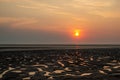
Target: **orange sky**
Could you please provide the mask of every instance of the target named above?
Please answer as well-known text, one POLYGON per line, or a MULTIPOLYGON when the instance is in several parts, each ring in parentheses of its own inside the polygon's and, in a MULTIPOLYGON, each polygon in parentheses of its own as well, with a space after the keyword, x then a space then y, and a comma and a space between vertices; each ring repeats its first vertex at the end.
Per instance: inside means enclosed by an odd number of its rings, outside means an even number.
POLYGON ((43 43, 50 44, 48 43, 67 44, 73 44, 77 42, 77 43, 82 44, 119 44, 120 42, 119 32, 120 30, 120 4, 119 6, 120 0, 0 0, 0 43, 39 43, 39 44, 43 43), (80 30, 81 31, 80 36, 76 38, 77 37, 73 36, 76 29, 80 30))

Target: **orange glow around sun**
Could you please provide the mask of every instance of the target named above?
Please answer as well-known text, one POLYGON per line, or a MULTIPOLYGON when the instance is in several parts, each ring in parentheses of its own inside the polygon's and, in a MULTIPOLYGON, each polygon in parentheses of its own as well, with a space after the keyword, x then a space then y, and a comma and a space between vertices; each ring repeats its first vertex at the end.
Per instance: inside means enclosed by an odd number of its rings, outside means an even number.
POLYGON ((85 37, 84 33, 85 34, 83 29, 77 29, 73 28, 75 29, 70 29, 70 33, 71 39, 76 40, 81 40, 85 37))
POLYGON ((75 36, 78 37, 80 36, 80 30, 75 30, 74 33, 75 36))

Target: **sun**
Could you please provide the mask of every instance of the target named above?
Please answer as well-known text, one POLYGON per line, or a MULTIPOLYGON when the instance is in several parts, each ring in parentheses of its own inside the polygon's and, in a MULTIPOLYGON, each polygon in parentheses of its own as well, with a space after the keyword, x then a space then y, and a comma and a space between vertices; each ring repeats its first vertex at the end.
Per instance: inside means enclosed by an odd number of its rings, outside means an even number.
POLYGON ((75 30, 74 33, 75 36, 78 37, 80 36, 80 30, 75 30))
POLYGON ((75 32, 75 36, 79 36, 79 32, 75 32))

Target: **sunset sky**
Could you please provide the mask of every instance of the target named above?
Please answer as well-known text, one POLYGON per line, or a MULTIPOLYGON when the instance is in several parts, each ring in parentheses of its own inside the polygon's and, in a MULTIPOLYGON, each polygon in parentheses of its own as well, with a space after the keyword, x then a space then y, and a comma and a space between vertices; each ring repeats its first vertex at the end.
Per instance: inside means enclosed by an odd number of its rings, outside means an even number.
POLYGON ((76 44, 74 43, 83 44, 120 44, 120 0, 0 0, 0 44, 76 44), (79 30, 80 32, 79 36, 75 36, 74 34, 75 30, 79 30))

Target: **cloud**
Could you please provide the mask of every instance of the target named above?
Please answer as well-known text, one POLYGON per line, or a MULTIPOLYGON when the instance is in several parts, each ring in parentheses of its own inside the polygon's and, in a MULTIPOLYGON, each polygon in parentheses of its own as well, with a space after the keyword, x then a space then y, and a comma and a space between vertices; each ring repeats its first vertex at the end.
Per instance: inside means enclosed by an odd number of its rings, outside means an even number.
MULTIPOLYGON (((74 24, 81 24, 79 25, 84 24, 90 22, 94 19, 101 18, 118 18, 120 17, 119 14, 120 13, 118 9, 115 12, 114 10, 116 9, 115 4, 117 4, 118 1, 116 0, 62 0, 58 1, 54 0, 24 0, 20 1, 12 0, 17 2, 19 2, 14 4, 18 7, 15 8, 16 9, 14 13, 11 13, 11 15, 16 13, 16 15, 22 17, 20 16, 25 17, 33 17, 33 16, 37 18, 43 19, 43 20, 48 18, 48 19, 52 18, 53 20, 53 22, 58 20, 60 23, 60 19, 62 22, 62 20, 67 23, 73 23, 74 21, 74 24)), ((10 0, 6 0, 6 1, 10 2, 10 0)), ((8 16, 10 14, 9 12, 8 16)), ((14 10, 14 8, 12 9, 14 10)))
MULTIPOLYGON (((16 0, 2 0, 0 1, 4 1, 7 2, 5 1, 9 2, 14 1, 18 1, 16 0)), ((23 0, 25 1, 27 0, 23 0)))
MULTIPOLYGON (((25 29, 25 28, 29 29, 34 28, 30 25, 33 25, 39 22, 37 21, 39 20, 37 20, 33 18, 20 18, 6 17, 0 17, 0 24, 5 24, 9 25, 9 27, 17 29, 25 29)), ((1 26, 0 25, 0 27, 1 27, 1 26)))
POLYGON ((0 0, 0 2, 11 2, 9 3, 13 2, 17 2, 26 1, 31 1, 29 0, 20 0, 22 1, 16 0, 0 0))
MULTIPOLYGON (((79 18, 81 20, 80 18, 88 19, 90 17, 87 17, 89 16, 93 16, 91 15, 98 16, 108 18, 109 18, 114 15, 116 16, 114 17, 119 17, 118 13, 119 14, 120 13, 119 9, 117 9, 116 8, 118 7, 114 5, 116 5, 118 1, 116 0, 62 0, 58 1, 54 0, 24 0, 20 1, 16 0, 12 0, 13 3, 14 2, 18 8, 22 8, 20 9, 21 11, 23 7, 24 8, 27 10, 28 9, 32 9, 31 12, 33 11, 34 12, 36 11, 37 13, 41 13, 49 15, 50 14, 54 15, 58 15, 58 16, 60 15, 66 17, 64 16, 68 16, 65 18, 69 18, 68 17, 76 21, 77 19, 79 22, 79 18), (114 11, 115 9, 116 9, 116 11, 114 11), (86 15, 87 15, 89 15, 87 16, 86 15)), ((0 0, 2 1, 6 1, 10 3, 11 1, 11 0, 0 0)), ((36 15, 39 16, 39 14, 36 15)), ((32 15, 31 13, 30 15, 32 15)))
POLYGON ((34 7, 21 5, 15 5, 18 7, 31 9, 39 9, 39 7, 34 7))
POLYGON ((39 30, 48 31, 58 31, 69 28, 66 26, 66 22, 61 22, 58 20, 57 19, 55 23, 55 20, 53 17, 54 20, 50 20, 51 18, 50 19, 46 18, 42 19, 36 18, 24 18, 20 17, 22 18, 18 17, 0 17, 0 27, 2 27, 2 25, 6 25, 10 28, 20 30, 18 29, 22 29, 23 31, 23 29, 28 30, 41 31, 39 30))
POLYGON ((6 17, 0 17, 0 23, 6 23, 13 22, 17 20, 16 18, 6 17))

